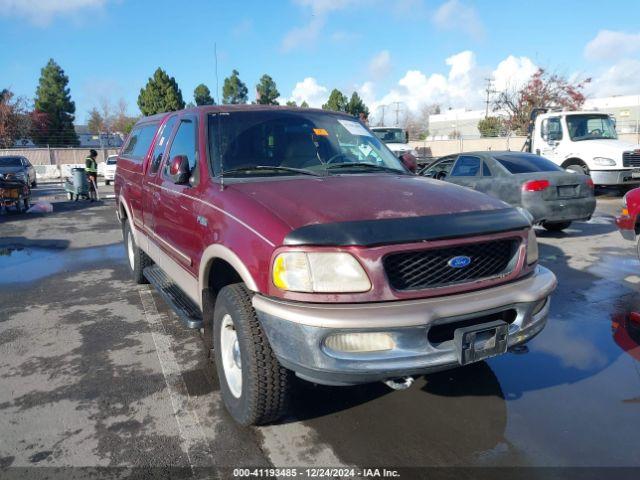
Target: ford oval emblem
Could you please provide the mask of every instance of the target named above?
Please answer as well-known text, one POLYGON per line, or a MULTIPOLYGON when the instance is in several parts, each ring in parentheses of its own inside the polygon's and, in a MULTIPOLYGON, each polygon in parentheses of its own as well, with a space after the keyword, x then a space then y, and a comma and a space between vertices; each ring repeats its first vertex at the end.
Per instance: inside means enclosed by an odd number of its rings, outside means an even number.
POLYGON ((452 268, 456 268, 456 269, 468 267, 471 263, 471 258, 467 256, 457 256, 452 258, 448 261, 448 265, 452 268))

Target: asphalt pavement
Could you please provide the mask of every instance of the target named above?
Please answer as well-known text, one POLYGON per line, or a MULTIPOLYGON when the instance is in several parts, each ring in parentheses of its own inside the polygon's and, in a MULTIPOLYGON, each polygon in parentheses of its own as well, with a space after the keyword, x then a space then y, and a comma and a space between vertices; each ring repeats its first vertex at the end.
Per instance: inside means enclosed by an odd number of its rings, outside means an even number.
POLYGON ((640 269, 633 243, 623 240, 612 221, 621 204, 620 197, 610 192, 600 196, 593 220, 575 224, 563 234, 538 230, 541 263, 555 272, 560 284, 553 297, 548 327, 526 347, 482 363, 419 378, 411 389, 395 392, 381 384, 334 388, 301 383, 288 416, 278 424, 253 429, 236 426, 223 408, 215 371, 207 360, 198 332, 185 329, 152 288, 130 282, 110 186, 101 188, 102 202, 68 202, 57 184, 41 184, 36 197, 54 202, 52 214, 10 214, 0 217, 0 477, 43 474, 82 478, 89 472, 112 476, 171 477, 214 476, 238 479, 237 467, 354 467, 360 476, 369 476, 361 469, 370 467, 401 468, 402 478, 417 478, 426 474, 422 467, 640 467, 640 323, 634 326, 631 312, 640 311, 640 269))

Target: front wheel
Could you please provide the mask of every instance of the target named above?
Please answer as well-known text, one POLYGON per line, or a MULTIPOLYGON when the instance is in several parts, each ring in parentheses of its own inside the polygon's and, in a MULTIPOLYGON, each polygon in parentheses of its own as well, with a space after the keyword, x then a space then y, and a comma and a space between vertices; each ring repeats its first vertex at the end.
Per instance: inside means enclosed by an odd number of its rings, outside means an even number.
POLYGON ((138 284, 145 284, 149 282, 144 275, 143 270, 152 264, 151 260, 136 244, 129 222, 125 222, 123 232, 125 248, 125 251, 132 276, 134 281, 138 284))
POLYGON ((564 222, 543 222, 542 225, 547 231, 554 232, 558 232, 564 230, 570 226, 572 222, 571 221, 568 221, 564 222))
POLYGON ((231 415, 238 423, 246 426, 265 424, 278 420, 285 412, 292 385, 291 373, 279 363, 258 320, 256 312, 252 306, 250 293, 243 284, 235 284, 223 287, 216 299, 213 323, 214 356, 224 404, 231 415))
POLYGON ((570 164, 565 167, 566 172, 567 171, 576 173, 581 174, 589 175, 589 170, 587 166, 586 165, 576 164, 570 164))

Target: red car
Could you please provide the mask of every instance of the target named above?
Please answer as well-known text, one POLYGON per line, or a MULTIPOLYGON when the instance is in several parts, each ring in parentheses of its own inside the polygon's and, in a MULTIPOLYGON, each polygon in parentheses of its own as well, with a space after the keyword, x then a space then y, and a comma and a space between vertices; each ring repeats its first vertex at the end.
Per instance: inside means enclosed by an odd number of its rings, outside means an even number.
POLYGON ((273 421, 282 415, 294 384, 292 375, 320 384, 346 385, 382 380, 394 389, 410 386, 413 375, 460 366, 506 352, 507 348, 527 341, 543 330, 549 310, 549 296, 557 284, 553 273, 539 265, 536 238, 527 215, 499 200, 465 188, 416 176, 363 124, 346 114, 311 109, 225 105, 202 107, 144 118, 134 127, 118 158, 115 180, 118 216, 122 224, 127 257, 135 282, 150 281, 190 328, 203 328, 206 346, 215 358, 224 404, 239 424, 257 424, 273 421))
MULTIPOLYGON (((640 188, 636 188, 626 193, 623 199, 623 207, 620 216, 616 217, 616 223, 620 230, 620 232, 625 239, 632 241, 636 241, 636 237, 640 231, 640 188)), ((640 255, 640 241, 637 247, 638 254, 640 255)))

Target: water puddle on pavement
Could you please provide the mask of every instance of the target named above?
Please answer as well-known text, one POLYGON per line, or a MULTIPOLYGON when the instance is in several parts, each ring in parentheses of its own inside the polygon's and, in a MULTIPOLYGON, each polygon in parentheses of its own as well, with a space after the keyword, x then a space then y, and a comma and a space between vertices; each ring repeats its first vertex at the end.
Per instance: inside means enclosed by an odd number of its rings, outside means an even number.
POLYGON ((111 261, 124 261, 124 255, 122 245, 117 244, 107 246, 76 249, 59 248, 55 247, 23 246, 0 246, 0 285, 4 285, 31 282, 58 273, 75 270, 80 266, 90 263, 101 263, 111 261))

